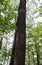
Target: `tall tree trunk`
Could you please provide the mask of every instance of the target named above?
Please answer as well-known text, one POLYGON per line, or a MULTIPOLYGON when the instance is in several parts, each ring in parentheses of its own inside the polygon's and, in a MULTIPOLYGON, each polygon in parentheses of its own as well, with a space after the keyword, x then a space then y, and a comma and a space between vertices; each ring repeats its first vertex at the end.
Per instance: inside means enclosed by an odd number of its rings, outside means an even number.
POLYGON ((37 58, 37 65, 40 65, 40 60, 39 49, 39 43, 36 44, 36 48, 37 58))
POLYGON ((17 27, 15 34, 15 37, 13 45, 12 53, 11 62, 10 60, 10 65, 25 65, 25 52, 26 40, 26 0, 20 0, 20 3, 18 13, 18 17, 16 25, 17 27))
POLYGON ((0 43, 0 50, 2 46, 2 38, 1 36, 0 43))

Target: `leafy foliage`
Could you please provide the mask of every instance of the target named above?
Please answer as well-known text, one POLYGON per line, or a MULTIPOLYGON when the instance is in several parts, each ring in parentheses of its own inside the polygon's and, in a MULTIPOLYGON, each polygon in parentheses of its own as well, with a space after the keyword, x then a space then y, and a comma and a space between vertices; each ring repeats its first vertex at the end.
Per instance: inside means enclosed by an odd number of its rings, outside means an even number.
MULTIPOLYGON (((16 29, 15 21, 14 19, 13 23, 12 23, 11 19, 12 21, 15 17, 15 13, 14 12, 15 8, 13 11, 12 5, 9 0, 0 0, 0 34, 4 33, 8 33, 13 30, 16 29)), ((18 8, 16 7, 15 7, 16 9, 18 8)))

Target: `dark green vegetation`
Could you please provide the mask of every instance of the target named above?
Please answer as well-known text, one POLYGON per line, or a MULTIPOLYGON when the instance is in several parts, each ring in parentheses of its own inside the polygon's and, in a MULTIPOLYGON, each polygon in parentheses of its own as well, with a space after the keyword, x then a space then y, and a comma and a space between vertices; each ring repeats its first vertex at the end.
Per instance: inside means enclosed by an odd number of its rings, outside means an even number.
POLYGON ((40 18, 42 18, 42 3, 39 2, 42 0, 36 0, 38 1, 33 0, 29 1, 31 0, 27 0, 25 3, 25 0, 0 0, 0 65, 42 65, 42 22, 40 18), (25 16, 25 15, 24 11, 19 11, 22 10, 20 9, 25 10, 25 7, 26 5, 26 11, 25 11, 26 13, 26 19, 25 16), (25 41, 25 37, 26 39, 26 55, 25 52, 25 43, 24 45, 25 41), (26 32, 25 30, 25 26, 26 25, 26 32), (27 20, 26 21, 26 22, 25 24, 25 19, 27 20), (26 33, 26 38, 25 35, 25 31, 26 33), (14 33, 15 30, 15 35, 14 33), (23 38, 22 36, 23 34, 23 38), (37 20, 38 19, 40 20, 37 20))

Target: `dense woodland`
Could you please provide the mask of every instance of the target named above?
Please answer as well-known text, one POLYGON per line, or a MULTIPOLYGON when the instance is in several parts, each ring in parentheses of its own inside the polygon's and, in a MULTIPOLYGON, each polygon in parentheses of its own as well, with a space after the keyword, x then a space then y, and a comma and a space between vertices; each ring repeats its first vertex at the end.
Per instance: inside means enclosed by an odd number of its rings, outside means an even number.
POLYGON ((0 0, 0 65, 42 65, 42 0, 0 0))

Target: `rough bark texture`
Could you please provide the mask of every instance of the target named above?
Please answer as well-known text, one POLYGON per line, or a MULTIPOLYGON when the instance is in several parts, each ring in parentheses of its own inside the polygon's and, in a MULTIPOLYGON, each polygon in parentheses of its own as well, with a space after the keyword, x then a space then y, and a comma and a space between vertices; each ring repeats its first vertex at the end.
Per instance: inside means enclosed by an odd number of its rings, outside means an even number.
POLYGON ((25 65, 25 52, 26 40, 26 19, 25 21, 26 17, 26 0, 20 0, 20 3, 18 13, 18 17, 16 25, 17 27, 15 34, 15 37, 13 45, 12 53, 11 62, 10 60, 10 65, 25 65))

